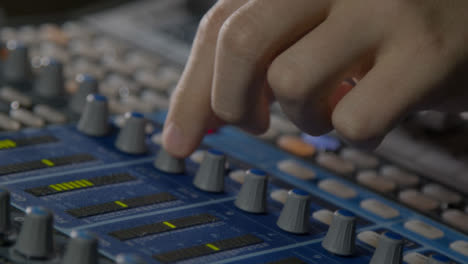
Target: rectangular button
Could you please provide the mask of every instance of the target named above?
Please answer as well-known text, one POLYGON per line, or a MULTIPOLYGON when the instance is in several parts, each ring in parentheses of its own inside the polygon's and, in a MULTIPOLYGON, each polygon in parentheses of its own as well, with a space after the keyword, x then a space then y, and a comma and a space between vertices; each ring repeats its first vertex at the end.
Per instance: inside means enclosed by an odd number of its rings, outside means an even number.
POLYGON ((416 233, 429 239, 436 239, 440 238, 444 236, 444 232, 434 227, 419 220, 413 220, 406 222, 404 225, 405 228, 416 233))
POLYGON ((212 223, 218 221, 218 218, 209 214, 200 214, 165 221, 139 226, 132 228, 115 231, 108 234, 122 241, 127 240, 153 235, 170 231, 173 231, 195 226, 212 223))
POLYGON ((177 198, 171 194, 166 192, 161 193, 143 196, 127 199, 115 201, 99 204, 78 208, 67 210, 66 212, 71 215, 77 218, 81 218, 113 212, 145 206, 157 204, 172 201, 177 200, 177 198))
POLYGON ((236 237, 212 242, 187 248, 180 249, 152 256, 157 260, 163 263, 171 263, 207 255, 220 252, 262 243, 263 240, 251 234, 236 237))

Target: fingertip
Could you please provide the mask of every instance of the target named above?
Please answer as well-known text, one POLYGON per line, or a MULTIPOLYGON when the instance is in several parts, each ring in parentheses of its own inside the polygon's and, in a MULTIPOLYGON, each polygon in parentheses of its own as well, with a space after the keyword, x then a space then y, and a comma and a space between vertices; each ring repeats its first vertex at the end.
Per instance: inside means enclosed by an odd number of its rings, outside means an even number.
POLYGON ((194 150, 198 144, 197 139, 193 134, 189 133, 189 134, 185 133, 183 129, 173 121, 168 121, 165 125, 163 132, 163 146, 165 150, 175 157, 184 158, 190 155, 194 150))

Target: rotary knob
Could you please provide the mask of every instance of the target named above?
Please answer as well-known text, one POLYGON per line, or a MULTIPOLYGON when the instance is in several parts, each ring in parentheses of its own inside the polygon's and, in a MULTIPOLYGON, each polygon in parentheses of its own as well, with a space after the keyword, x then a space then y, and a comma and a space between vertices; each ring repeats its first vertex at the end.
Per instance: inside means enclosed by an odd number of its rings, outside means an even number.
POLYGON ((70 102, 70 107, 72 111, 78 114, 82 112, 86 104, 88 94, 94 94, 98 92, 98 83, 96 79, 90 75, 86 74, 79 74, 76 78, 76 82, 78 86, 78 90, 76 92, 73 96, 70 102))
POLYGON ((64 95, 64 85, 63 64, 57 60, 50 58, 42 58, 41 61, 41 66, 39 71, 39 75, 36 83, 35 90, 37 94, 41 97, 45 98, 50 99, 64 95))
POLYGON ((63 264, 98 264, 98 241, 96 237, 87 231, 75 230, 71 234, 71 238, 68 244, 63 260, 63 264))
POLYGON ((145 140, 146 136, 145 129, 147 121, 143 115, 143 114, 135 112, 125 113, 125 121, 124 125, 121 129, 117 138, 115 145, 120 151, 130 154, 141 154, 145 153, 147 149, 145 140))
POLYGON ((174 157, 167 152, 163 147, 161 147, 154 163, 155 168, 167 173, 176 174, 184 173, 185 169, 185 160, 174 157))
POLYGON ((144 260, 137 256, 132 254, 121 254, 116 257, 116 263, 119 264, 145 264, 148 263, 144 261, 144 260))
POLYGON ((31 65, 29 59, 29 55, 28 48, 24 44, 17 41, 8 41, 6 46, 7 52, 7 56, 3 66, 3 76, 6 81, 10 83, 25 83, 31 80, 32 76, 32 72, 31 65))
POLYGON ((355 250, 356 224, 356 216, 351 212, 343 209, 335 212, 331 223, 327 233, 323 241, 322 242, 322 246, 328 251, 334 254, 342 256, 349 256, 353 254, 355 250))
POLYGON ((290 191, 289 190, 287 199, 278 219, 277 223, 278 227, 279 227, 285 231, 297 234, 303 234, 309 231, 310 202, 310 195, 306 192, 298 189, 294 189, 290 191))
POLYGON ((43 259, 52 257, 54 252, 53 241, 53 214, 49 211, 42 207, 28 207, 26 210, 26 215, 23 224, 19 233, 17 241, 14 247, 16 252, 27 258, 41 258, 43 259))
POLYGON ((109 131, 109 127, 108 120, 109 116, 108 103, 107 98, 101 95, 94 94, 87 96, 87 101, 77 127, 79 131, 89 136, 102 136, 106 135, 109 131))
POLYGON ((267 175, 265 171, 255 169, 251 169, 246 173, 243 184, 235 202, 236 207, 244 211, 252 213, 266 213, 266 205, 267 179, 267 175))
POLYGON ((193 183, 198 189, 209 192, 224 192, 224 179, 226 158, 224 153, 216 150, 208 150, 205 154, 202 162, 195 176, 193 183))
POLYGON ((387 232, 382 234, 378 242, 378 245, 371 259, 370 264, 398 264, 402 263, 403 255, 403 238, 398 234, 391 232, 387 232))

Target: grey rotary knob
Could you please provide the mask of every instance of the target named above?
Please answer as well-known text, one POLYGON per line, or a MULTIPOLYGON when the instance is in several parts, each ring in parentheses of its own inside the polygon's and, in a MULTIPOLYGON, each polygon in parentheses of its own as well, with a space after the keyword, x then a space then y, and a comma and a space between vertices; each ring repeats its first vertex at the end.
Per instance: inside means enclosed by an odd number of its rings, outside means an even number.
POLYGON ((146 136, 145 129, 147 121, 143 115, 143 114, 135 112, 125 113, 125 121, 124 125, 121 129, 117 138, 115 145, 120 151, 130 154, 141 154, 145 153, 147 149, 145 140, 146 136))
POLYGON ((42 207, 28 207, 26 210, 26 215, 15 245, 16 252, 28 258, 48 258, 52 256, 54 252, 53 239, 53 216, 51 212, 42 207))
POLYGON ((109 131, 109 126, 108 122, 109 114, 108 103, 107 98, 101 95, 94 94, 87 96, 87 101, 77 127, 79 131, 89 136, 105 136, 109 131))
POLYGON ((116 257, 116 263, 119 264, 145 264, 148 263, 136 255, 130 254, 121 254, 116 257))
POLYGON ((32 71, 30 62, 29 57, 28 48, 22 43, 15 41, 8 41, 6 46, 7 50, 7 57, 4 63, 3 68, 3 77, 7 82, 16 83, 26 82, 32 79, 32 71))
POLYGON ((167 173, 176 174, 184 173, 185 169, 185 160, 183 159, 178 158, 174 157, 167 152, 163 147, 161 147, 154 163, 155 168, 167 173))
POLYGON ((4 237, 8 235, 11 227, 10 214, 10 193, 7 189, 0 188, 0 237, 6 238, 4 237))
POLYGON ((208 150, 205 154, 202 162, 195 176, 193 183, 198 189, 209 192, 224 192, 224 182, 225 166, 226 158, 224 153, 220 151, 214 150, 208 150))
POLYGON ((387 232, 382 234, 378 242, 378 245, 371 259, 370 264, 401 264, 403 256, 403 238, 398 234, 391 232, 387 232))
POLYGON ((349 256, 353 254, 355 250, 356 224, 356 216, 351 212, 343 209, 335 212, 331 223, 327 233, 323 241, 322 242, 322 246, 328 251, 334 254, 342 256, 349 256))
POLYGON ((63 260, 63 264, 98 264, 98 241, 96 237, 90 233, 86 231, 78 230, 74 230, 71 234, 71 238, 68 243, 66 251, 63 260))
POLYGON ((64 83, 63 64, 57 60, 50 58, 41 58, 41 64, 37 81, 36 80, 35 91, 40 97, 47 98, 53 98, 61 96, 64 94, 64 83))
POLYGON ((98 92, 98 83, 96 79, 90 75, 86 74, 79 74, 76 78, 77 86, 78 84, 78 89, 71 99, 70 104, 70 109, 75 113, 81 113, 86 105, 86 99, 89 94, 94 94, 98 92))
POLYGON ((429 264, 447 264, 451 263, 451 260, 443 255, 436 254, 427 258, 426 262, 424 263, 429 264))
POLYGON ((251 213, 266 213, 266 202, 267 180, 267 174, 263 170, 252 169, 247 172, 243 184, 235 202, 235 206, 244 211, 251 213))
POLYGON ((303 234, 309 232, 310 201, 310 195, 306 192, 298 189, 294 189, 290 191, 289 190, 287 199, 284 205, 277 222, 278 227, 285 231, 297 234, 303 234))

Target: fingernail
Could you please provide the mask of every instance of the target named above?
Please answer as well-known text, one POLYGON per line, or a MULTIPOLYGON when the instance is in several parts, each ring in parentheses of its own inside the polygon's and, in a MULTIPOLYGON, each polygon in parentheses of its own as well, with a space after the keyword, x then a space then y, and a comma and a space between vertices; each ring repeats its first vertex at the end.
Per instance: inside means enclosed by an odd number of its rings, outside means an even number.
POLYGON ((187 138, 185 137, 183 132, 181 128, 176 124, 172 122, 167 125, 163 132, 163 138, 164 146, 168 152, 169 151, 173 155, 181 157, 185 155, 185 151, 188 147, 188 145, 187 138))

